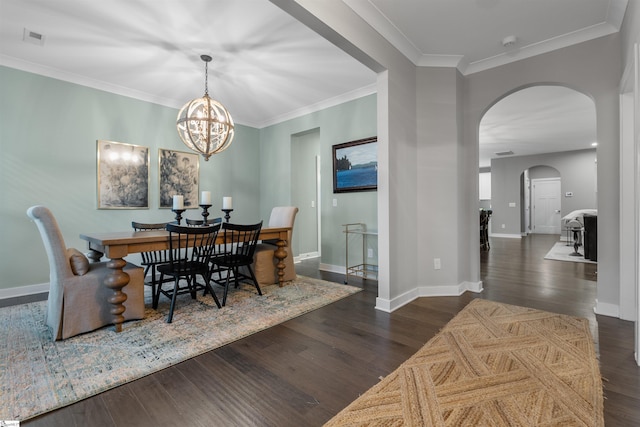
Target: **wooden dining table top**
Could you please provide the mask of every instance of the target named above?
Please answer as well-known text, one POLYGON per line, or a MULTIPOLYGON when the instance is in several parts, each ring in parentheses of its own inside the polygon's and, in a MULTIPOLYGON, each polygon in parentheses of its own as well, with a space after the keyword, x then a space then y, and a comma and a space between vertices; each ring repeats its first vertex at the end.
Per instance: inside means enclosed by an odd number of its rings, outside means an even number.
MULTIPOLYGON (((102 232, 80 234, 80 238, 89 243, 89 249, 100 251, 110 258, 117 258, 126 256, 127 254, 166 249, 168 248, 169 236, 169 232, 164 230, 137 231, 131 230, 126 231, 102 232)), ((288 232, 292 229, 289 227, 267 227, 261 229, 260 236, 260 240, 275 239, 286 241, 288 237, 288 232)), ((224 243, 225 239, 225 235, 224 230, 221 230, 218 235, 216 243, 224 243)))

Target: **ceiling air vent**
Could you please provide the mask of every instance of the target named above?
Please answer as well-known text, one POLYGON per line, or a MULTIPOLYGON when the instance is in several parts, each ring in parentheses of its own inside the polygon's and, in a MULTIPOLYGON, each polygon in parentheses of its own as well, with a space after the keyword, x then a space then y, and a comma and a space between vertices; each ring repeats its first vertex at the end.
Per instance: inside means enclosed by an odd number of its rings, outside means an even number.
POLYGON ((39 33, 30 30, 26 28, 24 28, 23 35, 23 41, 29 43, 41 46, 43 46, 45 41, 45 36, 39 33))
POLYGON ((512 155, 515 153, 512 151, 504 151, 500 152, 495 152, 494 154, 498 156, 503 156, 512 155))

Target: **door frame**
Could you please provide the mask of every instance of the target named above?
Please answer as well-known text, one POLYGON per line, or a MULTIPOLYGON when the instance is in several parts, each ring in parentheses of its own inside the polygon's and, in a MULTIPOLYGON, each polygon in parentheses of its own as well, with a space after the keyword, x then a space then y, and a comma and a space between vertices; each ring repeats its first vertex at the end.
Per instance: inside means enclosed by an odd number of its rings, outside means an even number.
MULTIPOLYGON (((538 178, 530 180, 531 188, 530 195, 531 193, 531 199, 535 202, 530 204, 533 206, 531 217, 531 233, 537 234, 535 230, 536 226, 536 210, 535 199, 536 195, 535 184, 539 182, 549 182, 553 181, 558 182, 559 186, 558 191, 558 198, 560 205, 559 214, 562 210, 562 200, 561 196, 562 192, 561 185, 562 182, 561 177, 551 177, 549 178, 538 178)), ((562 234, 561 217, 558 222, 559 232, 558 234, 562 234)))

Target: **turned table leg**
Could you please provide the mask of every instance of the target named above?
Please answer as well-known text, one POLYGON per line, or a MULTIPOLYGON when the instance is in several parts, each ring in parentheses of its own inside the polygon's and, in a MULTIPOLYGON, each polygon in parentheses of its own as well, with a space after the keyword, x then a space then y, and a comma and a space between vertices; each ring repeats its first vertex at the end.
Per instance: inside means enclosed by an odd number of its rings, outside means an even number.
POLYGON ((127 295, 121 290, 129 283, 130 277, 123 269, 127 262, 120 258, 112 258, 107 263, 107 267, 113 270, 112 271, 105 280, 105 285, 109 288, 113 290, 113 295, 108 298, 108 302, 112 305, 110 312, 112 316, 112 322, 115 328, 115 332, 121 332, 124 319, 123 313, 125 312, 125 308, 123 304, 127 299, 127 295))
POLYGON ((276 243, 277 247, 276 251, 274 253, 275 258, 278 259, 278 263, 276 265, 278 277, 278 283, 281 288, 283 286, 285 271, 284 273, 285 265, 284 260, 288 254, 285 249, 286 243, 284 240, 279 239, 276 243))

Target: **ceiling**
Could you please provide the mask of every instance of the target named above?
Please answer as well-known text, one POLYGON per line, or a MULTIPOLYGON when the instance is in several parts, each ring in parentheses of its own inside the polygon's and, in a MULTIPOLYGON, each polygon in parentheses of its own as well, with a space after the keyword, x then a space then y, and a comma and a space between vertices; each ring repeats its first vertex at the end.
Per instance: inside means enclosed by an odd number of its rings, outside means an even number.
MULTIPOLYGON (((376 74, 267 0, 191 0, 187 3, 179 0, 0 0, 0 64, 176 108, 204 93, 204 64, 199 58, 201 54, 210 54, 208 93, 227 107, 236 122, 259 128, 375 92, 376 74)), ((628 0, 325 0, 345 3, 417 65, 456 67, 465 75, 619 31, 628 0), (514 44, 503 46, 503 38, 515 36, 514 44)), ((584 108, 585 96, 557 88, 547 88, 556 90, 506 98, 484 117, 481 145, 492 143, 495 147, 482 151, 481 165, 496 151, 508 151, 510 144, 528 142, 527 151, 548 150, 549 143, 557 152, 565 149, 561 142, 581 140, 586 144, 594 141, 595 133, 585 136, 585 117, 574 113, 584 108)), ((518 147, 516 155, 526 153, 518 147)))

